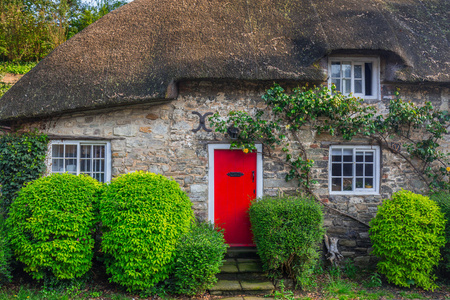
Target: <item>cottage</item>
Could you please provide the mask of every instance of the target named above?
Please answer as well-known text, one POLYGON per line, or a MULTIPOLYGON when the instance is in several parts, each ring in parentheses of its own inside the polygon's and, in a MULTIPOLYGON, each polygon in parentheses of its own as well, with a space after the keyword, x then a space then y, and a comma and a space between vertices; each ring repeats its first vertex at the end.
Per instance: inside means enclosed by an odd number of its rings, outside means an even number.
MULTIPOLYGON (((231 110, 251 111, 262 106, 261 95, 275 82, 291 87, 306 83, 319 84, 334 84, 344 93, 351 93, 378 107, 382 112, 399 86, 403 97, 417 102, 430 101, 437 107, 447 111, 450 98, 450 48, 449 1, 391 0, 306 0, 288 1, 260 0, 136 0, 107 15, 56 49, 27 74, 0 99, 0 125, 24 129, 36 128, 49 135, 48 172, 87 173, 105 183, 120 174, 140 170, 163 174, 174 178, 189 195, 198 218, 214 220, 226 227, 228 242, 233 246, 252 245, 245 213, 249 198, 295 191, 297 185, 284 180, 283 167, 264 155, 264 148, 258 144, 258 153, 248 153, 230 150, 230 138, 211 131, 207 117, 218 110, 224 115, 231 110)), ((349 216, 327 210, 326 224, 329 234, 341 239, 340 246, 343 254, 361 264, 369 262, 370 240, 365 226, 351 217, 368 222, 375 214, 382 199, 401 188, 420 190, 422 185, 397 157, 371 141, 360 139, 345 144, 342 140, 305 131, 302 140, 316 163, 313 174, 319 183, 314 190, 328 206, 338 209, 349 216), (364 185, 357 187, 352 183, 356 175, 331 172, 330 156, 349 158, 351 163, 356 154, 364 157, 364 185)))

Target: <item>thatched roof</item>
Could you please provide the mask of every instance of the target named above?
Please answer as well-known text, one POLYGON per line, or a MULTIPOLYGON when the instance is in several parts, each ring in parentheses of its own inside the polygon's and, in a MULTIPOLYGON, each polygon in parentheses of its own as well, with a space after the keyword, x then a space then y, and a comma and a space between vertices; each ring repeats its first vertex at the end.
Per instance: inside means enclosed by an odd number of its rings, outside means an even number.
POLYGON ((326 76, 316 62, 334 51, 345 50, 362 50, 395 55, 403 66, 395 72, 393 80, 410 82, 423 81, 443 83, 450 83, 450 1, 441 0, 194 0, 136 0, 107 15, 56 49, 25 76, 0 100, 0 121, 57 114, 61 112, 171 98, 176 95, 174 82, 185 79, 276 80, 298 80, 323 81, 326 76))

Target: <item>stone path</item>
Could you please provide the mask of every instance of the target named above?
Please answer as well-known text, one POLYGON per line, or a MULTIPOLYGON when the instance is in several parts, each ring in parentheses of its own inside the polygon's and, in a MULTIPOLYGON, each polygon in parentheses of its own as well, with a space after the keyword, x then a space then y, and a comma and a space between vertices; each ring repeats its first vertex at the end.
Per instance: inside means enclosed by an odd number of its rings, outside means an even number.
MULTIPOLYGON (((274 285, 265 275, 262 269, 262 265, 260 259, 256 256, 256 252, 248 253, 239 249, 230 249, 228 253, 226 261, 222 267, 221 272, 218 276, 218 282, 210 291, 210 295, 260 295, 262 296, 271 294, 274 289, 274 285)), ((226 299, 242 299, 253 300, 258 298, 247 296, 239 296, 241 297, 229 298, 226 299)))

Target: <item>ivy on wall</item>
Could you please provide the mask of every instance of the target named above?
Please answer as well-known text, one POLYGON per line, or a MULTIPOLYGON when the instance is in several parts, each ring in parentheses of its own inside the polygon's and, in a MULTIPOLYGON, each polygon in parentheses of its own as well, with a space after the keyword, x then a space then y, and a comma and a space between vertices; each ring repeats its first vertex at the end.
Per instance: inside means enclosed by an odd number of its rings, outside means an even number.
POLYGON ((47 152, 48 136, 34 132, 30 133, 7 133, 0 136, 0 186, 1 190, 0 203, 0 216, 7 213, 10 205, 16 196, 16 192, 27 182, 37 179, 46 170, 45 157, 47 152))

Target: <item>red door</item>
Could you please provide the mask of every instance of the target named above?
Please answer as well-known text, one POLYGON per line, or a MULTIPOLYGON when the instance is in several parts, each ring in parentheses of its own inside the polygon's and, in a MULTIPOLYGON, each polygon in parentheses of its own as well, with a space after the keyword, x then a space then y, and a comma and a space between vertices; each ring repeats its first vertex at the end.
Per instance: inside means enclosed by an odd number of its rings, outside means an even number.
POLYGON ((248 215, 248 210, 251 200, 256 197, 256 153, 245 153, 241 150, 223 150, 215 149, 214 154, 214 208, 215 224, 225 229, 225 239, 230 246, 254 246, 252 239, 252 234, 250 228, 250 223, 248 215))

